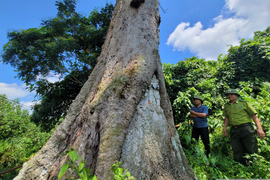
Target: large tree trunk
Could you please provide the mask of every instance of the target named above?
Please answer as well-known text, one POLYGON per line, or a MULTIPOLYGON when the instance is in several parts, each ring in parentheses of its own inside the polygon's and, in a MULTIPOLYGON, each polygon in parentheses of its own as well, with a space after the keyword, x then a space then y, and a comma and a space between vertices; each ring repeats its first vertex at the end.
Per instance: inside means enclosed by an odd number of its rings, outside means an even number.
POLYGON ((23 168, 15 179, 45 179, 55 179, 61 167, 67 160, 67 156, 62 157, 63 153, 71 147, 86 161, 86 166, 90 168, 100 180, 109 180, 114 178, 110 167, 119 159, 124 167, 137 179, 162 179, 166 180, 177 179, 197 179, 187 161, 181 147, 179 138, 174 126, 171 106, 166 91, 158 47, 159 43, 159 28, 160 21, 158 0, 136 0, 141 4, 137 7, 129 5, 135 0, 117 0, 108 33, 96 66, 89 78, 72 104, 63 123, 58 126, 53 135, 43 148, 30 160, 24 164, 23 168))

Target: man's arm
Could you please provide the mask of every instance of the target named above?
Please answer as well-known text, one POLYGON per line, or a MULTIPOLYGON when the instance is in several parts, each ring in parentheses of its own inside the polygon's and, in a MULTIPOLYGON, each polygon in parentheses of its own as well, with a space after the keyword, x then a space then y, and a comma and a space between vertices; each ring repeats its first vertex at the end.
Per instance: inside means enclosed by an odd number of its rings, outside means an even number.
POLYGON ((265 136, 265 134, 260 123, 260 121, 256 115, 255 113, 253 116, 252 114, 252 118, 255 123, 257 127, 257 132, 258 138, 259 136, 262 140, 265 136))
POLYGON ((190 117, 193 118, 199 117, 198 116, 191 113, 190 112, 190 117))
POLYGON ((199 117, 198 116, 194 114, 194 109, 193 111, 191 107, 190 113, 190 117, 193 118, 199 117))
POLYGON ((199 116, 195 115, 193 110, 190 110, 190 116, 191 118, 195 118, 199 116))
POLYGON ((223 134, 224 136, 228 136, 227 132, 227 128, 229 121, 230 120, 226 117, 225 117, 223 130, 223 134))
POLYGON ((190 113, 190 117, 193 117, 191 115, 195 116, 196 117, 206 118, 207 114, 205 113, 198 113, 191 110, 190 113))

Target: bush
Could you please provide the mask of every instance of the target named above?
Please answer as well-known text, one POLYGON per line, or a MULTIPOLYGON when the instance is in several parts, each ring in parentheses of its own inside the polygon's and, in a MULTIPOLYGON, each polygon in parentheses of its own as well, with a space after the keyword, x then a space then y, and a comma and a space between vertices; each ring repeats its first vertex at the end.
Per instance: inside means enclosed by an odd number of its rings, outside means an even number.
MULTIPOLYGON (((12 168, 22 164, 35 154, 45 143, 48 139, 52 133, 47 133, 41 132, 40 128, 30 121, 30 116, 28 111, 22 110, 18 100, 9 101, 5 95, 0 95, 0 166, 1 172, 12 168)), ((15 172, 9 173, 2 177, 2 180, 7 179, 11 179, 16 176, 19 170, 15 172)))

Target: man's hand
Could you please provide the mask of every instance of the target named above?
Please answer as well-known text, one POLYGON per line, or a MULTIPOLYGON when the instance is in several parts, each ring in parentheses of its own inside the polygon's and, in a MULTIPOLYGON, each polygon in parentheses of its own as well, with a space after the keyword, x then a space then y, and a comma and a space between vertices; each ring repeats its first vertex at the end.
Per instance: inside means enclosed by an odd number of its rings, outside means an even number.
POLYGON ((195 118, 198 117, 193 110, 190 110, 190 116, 191 118, 195 118))
POLYGON ((263 139, 265 137, 265 133, 262 128, 258 128, 257 130, 257 134, 259 138, 263 139))
POLYGON ((260 121, 256 115, 255 113, 252 117, 252 118, 255 123, 257 127, 257 134, 259 138, 263 139, 265 136, 265 134, 262 127, 260 123, 260 121))
POLYGON ((228 136, 227 132, 227 128, 225 126, 223 129, 223 134, 224 136, 228 136))
POLYGON ((200 117, 196 114, 197 113, 192 110, 190 110, 190 117, 193 118, 200 117))
POLYGON ((194 114, 195 112, 192 110, 190 110, 190 114, 194 114))

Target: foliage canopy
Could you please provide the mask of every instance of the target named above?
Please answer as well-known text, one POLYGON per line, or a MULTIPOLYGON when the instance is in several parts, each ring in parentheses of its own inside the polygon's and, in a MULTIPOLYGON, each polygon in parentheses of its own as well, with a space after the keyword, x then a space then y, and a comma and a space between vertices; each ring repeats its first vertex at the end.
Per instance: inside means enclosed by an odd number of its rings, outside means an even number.
POLYGON ((22 81, 26 83, 31 90, 35 90, 38 97, 40 97, 41 102, 34 107, 34 112, 31 118, 33 122, 42 126, 42 130, 49 131, 54 127, 61 117, 65 115, 70 104, 75 98, 95 66, 97 58, 101 51, 109 25, 111 16, 113 11, 113 4, 108 4, 103 8, 93 10, 88 17, 83 16, 75 11, 76 4, 76 0, 65 0, 62 2, 56 0, 56 4, 58 12, 56 17, 42 22, 40 27, 10 32, 8 34, 9 41, 3 48, 4 53, 2 54, 3 62, 17 68, 18 76, 22 81), (51 83, 45 78, 52 74, 58 75, 62 80, 55 83, 51 83))

